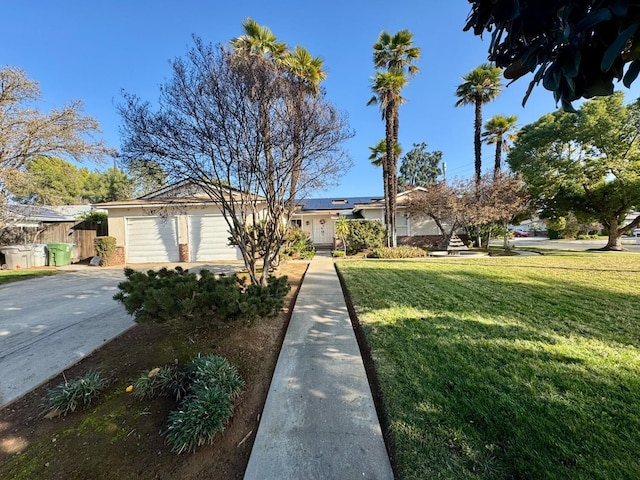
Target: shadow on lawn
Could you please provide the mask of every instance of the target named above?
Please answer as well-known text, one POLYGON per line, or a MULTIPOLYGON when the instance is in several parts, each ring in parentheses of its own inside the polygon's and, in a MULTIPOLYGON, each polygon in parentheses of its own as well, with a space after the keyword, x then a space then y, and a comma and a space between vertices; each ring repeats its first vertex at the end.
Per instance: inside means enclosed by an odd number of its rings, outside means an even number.
MULTIPOLYGON (((367 301, 358 306, 371 311, 393 307, 424 309, 436 314, 471 316, 493 319, 498 323, 516 324, 531 334, 548 336, 574 336, 626 345, 640 346, 640 317, 637 306, 640 302, 640 293, 621 293, 608 289, 604 283, 594 284, 558 278, 533 276, 519 278, 515 276, 501 277, 467 269, 455 268, 445 271, 405 268, 399 271, 389 269, 366 266, 361 276, 351 276, 348 269, 343 272, 349 289, 353 295, 366 292, 367 301), (381 287, 381 291, 375 291, 376 285, 381 287), (412 289, 410 293, 404 292, 408 288, 412 289)), ((488 330, 496 325, 489 323, 488 330)))
POLYGON ((589 358, 559 350, 543 336, 527 329, 492 327, 451 316, 428 318, 403 318, 392 324, 376 325, 374 335, 368 336, 374 355, 384 359, 378 372, 388 412, 397 462, 404 478, 414 478, 431 469, 430 476, 439 476, 437 458, 447 458, 446 470, 461 478, 474 471, 481 478, 640 478, 640 466, 635 452, 640 448, 640 400, 636 394, 640 389, 640 383, 634 365, 591 362, 589 358), (387 349, 393 343, 393 352, 387 349))
POLYGON ((364 329, 374 358, 401 478, 587 478, 640 478, 640 466, 636 453, 640 448, 640 390, 638 348, 640 329, 637 307, 640 295, 615 293, 603 286, 564 279, 519 279, 457 268, 459 264, 445 271, 404 266, 398 270, 367 265, 354 276, 350 268, 340 269, 355 305, 363 314, 364 329), (392 320, 377 321, 377 312, 397 307, 403 316, 392 320), (405 291, 410 278, 411 293, 405 291))

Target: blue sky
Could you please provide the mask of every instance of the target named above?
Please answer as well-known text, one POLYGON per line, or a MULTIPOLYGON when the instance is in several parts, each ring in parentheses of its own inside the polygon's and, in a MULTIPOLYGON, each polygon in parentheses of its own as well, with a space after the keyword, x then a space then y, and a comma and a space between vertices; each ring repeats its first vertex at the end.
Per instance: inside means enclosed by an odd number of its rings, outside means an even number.
MULTIPOLYGON (((114 106, 120 99, 121 89, 152 101, 158 97, 159 87, 170 75, 170 60, 185 54, 192 45, 192 33, 211 43, 224 43, 241 34, 242 19, 249 17, 271 28, 278 38, 291 46, 304 45, 313 55, 323 57, 328 77, 324 84, 328 98, 347 115, 356 135, 346 145, 355 166, 343 176, 339 186, 316 194, 327 197, 380 195, 382 191, 381 170, 370 165, 368 148, 384 136, 384 127, 378 108, 365 106, 371 96, 372 46, 382 30, 408 29, 414 33, 414 43, 422 49, 422 57, 418 63, 422 73, 412 79, 402 95, 408 100, 400 109, 400 142, 406 153, 414 143, 427 142, 429 150, 442 150, 448 177, 471 177, 473 173, 473 107, 454 108, 456 88, 462 76, 486 60, 487 42, 462 29, 470 6, 466 0, 434 1, 334 1, 314 2, 273 0, 269 2, 249 0, 230 2, 195 0, 116 0, 97 2, 62 0, 57 2, 24 0, 7 3, 3 9, 3 27, 0 32, 0 64, 22 67, 30 78, 39 82, 43 95, 42 109, 47 110, 76 98, 84 101, 86 112, 99 120, 106 143, 118 149, 120 145, 119 118, 114 106)), ((556 109, 552 94, 537 87, 523 110, 521 103, 529 81, 524 78, 506 88, 497 100, 484 108, 484 120, 496 114, 517 115, 521 126, 534 121, 543 114, 556 109)), ((483 152, 483 168, 491 169, 494 148, 488 145, 483 152)), ((631 92, 622 87, 628 101, 639 96, 640 87, 634 85, 631 92)))

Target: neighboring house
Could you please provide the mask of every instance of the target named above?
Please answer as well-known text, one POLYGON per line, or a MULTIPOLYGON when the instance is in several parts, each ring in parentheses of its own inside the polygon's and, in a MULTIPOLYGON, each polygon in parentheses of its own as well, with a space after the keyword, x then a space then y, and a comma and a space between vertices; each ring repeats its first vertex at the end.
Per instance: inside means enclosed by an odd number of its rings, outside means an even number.
POLYGON ((625 226, 631 223, 639 216, 640 216, 640 212, 638 211, 635 211, 631 212, 626 216, 624 224, 625 226))
POLYGON ((91 205, 61 206, 39 206, 15 204, 4 205, 5 224, 0 233, 0 245, 11 245, 33 243, 48 243, 52 242, 73 243, 77 248, 72 256, 73 260, 84 259, 95 255, 95 251, 93 241, 97 235, 107 234, 106 225, 99 225, 94 222, 85 222, 77 219, 78 215, 91 209, 91 205))
POLYGON ((547 236, 547 230, 546 223, 538 217, 532 218, 521 221, 518 225, 509 225, 508 228, 510 230, 515 230, 527 232, 535 236, 540 235, 547 236))
MULTIPOLYGON (((136 199, 103 203, 95 206, 108 211, 109 235, 116 238, 116 244, 124 249, 123 255, 125 263, 176 262, 198 262, 222 260, 237 260, 243 259, 237 247, 229 245, 229 228, 219 206, 197 185, 190 181, 185 180, 136 199)), ((230 195, 234 194, 235 190, 229 189, 230 195)))
MULTIPOLYGON (((404 241, 409 237, 427 237, 440 236, 441 233, 435 222, 429 218, 410 216, 407 212, 408 205, 412 194, 417 191, 427 191, 422 187, 414 187, 416 188, 399 193, 396 198, 396 234, 398 238, 398 243, 411 243, 404 241)), ((384 223, 384 199, 377 199, 377 200, 365 203, 356 204, 354 208, 354 214, 368 220, 377 220, 384 223)))

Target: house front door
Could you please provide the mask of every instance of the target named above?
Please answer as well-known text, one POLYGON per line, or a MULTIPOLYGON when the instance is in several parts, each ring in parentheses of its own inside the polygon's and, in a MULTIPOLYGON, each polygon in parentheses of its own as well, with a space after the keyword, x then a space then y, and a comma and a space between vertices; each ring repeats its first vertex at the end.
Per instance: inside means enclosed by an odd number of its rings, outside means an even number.
POLYGON ((334 235, 334 226, 333 222, 330 217, 321 217, 313 220, 313 233, 312 237, 314 245, 333 245, 334 235))

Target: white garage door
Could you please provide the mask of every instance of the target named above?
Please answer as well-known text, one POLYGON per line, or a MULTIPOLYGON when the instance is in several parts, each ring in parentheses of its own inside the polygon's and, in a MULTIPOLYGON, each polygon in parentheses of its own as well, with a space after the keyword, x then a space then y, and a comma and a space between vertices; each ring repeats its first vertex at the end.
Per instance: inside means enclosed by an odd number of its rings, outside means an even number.
POLYGON ((189 216, 189 245, 191 261, 234 260, 241 258, 238 253, 237 248, 228 245, 228 239, 230 235, 228 225, 223 217, 220 213, 219 215, 211 215, 189 216))
POLYGON ((177 219, 170 217, 165 219, 156 217, 146 217, 142 218, 129 218, 126 220, 127 224, 127 235, 126 239, 127 247, 127 263, 166 262, 175 262, 179 261, 179 253, 177 235, 177 219))

